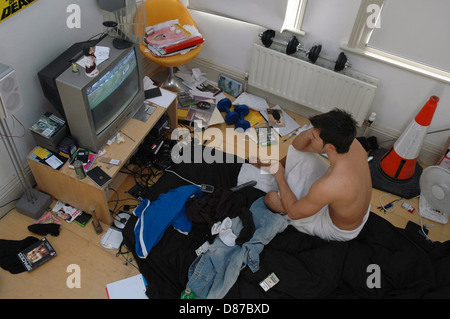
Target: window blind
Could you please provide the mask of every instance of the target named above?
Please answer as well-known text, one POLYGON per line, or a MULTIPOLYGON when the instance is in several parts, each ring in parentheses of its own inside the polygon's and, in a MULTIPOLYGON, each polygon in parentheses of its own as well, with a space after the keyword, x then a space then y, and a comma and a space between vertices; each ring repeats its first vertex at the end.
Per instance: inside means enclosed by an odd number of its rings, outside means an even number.
POLYGON ((282 31, 286 15, 289 0, 225 0, 189 0, 188 8, 222 16, 254 24, 280 32, 282 31))
POLYGON ((381 11, 380 22, 380 28, 374 28, 367 46, 405 58, 439 69, 450 72, 450 61, 448 54, 450 47, 450 38, 445 34, 450 28, 450 19, 447 17, 450 9, 450 1, 446 0, 386 0, 381 11))

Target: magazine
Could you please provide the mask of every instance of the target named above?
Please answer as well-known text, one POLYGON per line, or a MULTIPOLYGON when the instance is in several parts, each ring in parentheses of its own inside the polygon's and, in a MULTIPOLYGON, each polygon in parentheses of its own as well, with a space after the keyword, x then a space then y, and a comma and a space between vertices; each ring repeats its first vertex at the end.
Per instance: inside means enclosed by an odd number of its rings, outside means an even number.
POLYGON ((61 221, 57 218, 55 217, 51 211, 47 211, 47 212, 43 214, 40 218, 35 221, 34 224, 55 224, 62 225, 61 221))
POLYGON ((176 43, 184 41, 192 35, 178 23, 174 23, 155 31, 159 26, 154 27, 153 31, 146 38, 146 42, 150 45, 162 47, 176 43))
POLYGON ((73 164, 76 160, 80 160, 83 164, 83 165, 85 172, 89 171, 98 155, 98 154, 92 152, 88 150, 83 148, 79 148, 72 156, 69 162, 69 168, 74 168, 73 164))
POLYGON ((282 127, 286 126, 286 125, 282 110, 278 109, 270 108, 267 109, 268 116, 268 120, 270 125, 274 127, 282 127))
POLYGON ((195 26, 179 24, 178 19, 163 22, 152 26, 146 27, 145 31, 146 35, 145 34, 144 42, 150 52, 155 56, 159 57, 164 56, 168 56, 180 53, 184 53, 196 47, 204 42, 202 35, 198 31, 195 26))
POLYGON ((34 269, 51 258, 56 255, 56 252, 46 237, 45 237, 28 247, 19 253, 17 255, 20 260, 25 267, 28 272, 34 269))
POLYGON ((50 112, 45 112, 38 120, 38 121, 33 124, 30 129, 35 132, 47 138, 54 136, 65 124, 65 121, 59 118, 50 112))
POLYGON ((57 201, 57 202, 52 210, 54 212, 62 219, 69 223, 71 223, 77 216, 81 214, 82 211, 67 204, 61 201, 57 201))

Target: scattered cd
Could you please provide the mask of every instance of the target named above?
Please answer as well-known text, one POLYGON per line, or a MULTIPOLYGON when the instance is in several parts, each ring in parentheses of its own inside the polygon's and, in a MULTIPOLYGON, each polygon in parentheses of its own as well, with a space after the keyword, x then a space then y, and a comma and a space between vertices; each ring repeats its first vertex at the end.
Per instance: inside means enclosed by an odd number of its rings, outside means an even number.
POLYGON ((122 229, 124 228, 126 223, 130 217, 130 215, 125 213, 121 213, 117 215, 114 220, 114 226, 118 228, 118 229, 122 229))

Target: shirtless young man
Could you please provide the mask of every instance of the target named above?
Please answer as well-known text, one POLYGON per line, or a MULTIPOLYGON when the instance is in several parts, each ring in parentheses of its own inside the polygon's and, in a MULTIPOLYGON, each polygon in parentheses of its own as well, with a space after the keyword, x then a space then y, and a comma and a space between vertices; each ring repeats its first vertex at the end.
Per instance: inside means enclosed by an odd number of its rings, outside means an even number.
POLYGON ((279 192, 273 191, 268 193, 265 197, 265 204, 273 211, 287 214, 293 220, 303 219, 312 216, 320 211, 324 206, 328 205, 329 217, 338 230, 349 231, 357 229, 367 218, 370 206, 372 187, 371 176, 368 163, 366 151, 355 137, 356 133, 355 122, 349 114, 337 109, 309 118, 313 128, 299 134, 292 143, 293 147, 302 152, 310 152, 328 155, 330 165, 323 177, 314 182, 305 197, 298 199, 289 186, 284 175, 285 171, 283 165, 279 165, 279 169, 273 174, 277 183, 279 192))

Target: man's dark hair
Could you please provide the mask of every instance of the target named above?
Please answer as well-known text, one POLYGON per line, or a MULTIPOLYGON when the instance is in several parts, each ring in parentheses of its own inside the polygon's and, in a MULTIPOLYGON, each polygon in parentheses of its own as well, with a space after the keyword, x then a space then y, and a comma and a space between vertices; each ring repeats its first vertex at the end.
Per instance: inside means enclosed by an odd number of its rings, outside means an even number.
POLYGON ((312 125, 320 131, 319 135, 325 144, 331 144, 335 146, 337 153, 347 153, 356 135, 356 123, 351 115, 345 111, 336 108, 328 112, 314 116, 309 119, 312 125))

